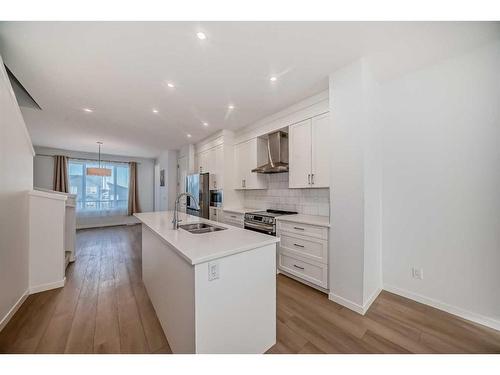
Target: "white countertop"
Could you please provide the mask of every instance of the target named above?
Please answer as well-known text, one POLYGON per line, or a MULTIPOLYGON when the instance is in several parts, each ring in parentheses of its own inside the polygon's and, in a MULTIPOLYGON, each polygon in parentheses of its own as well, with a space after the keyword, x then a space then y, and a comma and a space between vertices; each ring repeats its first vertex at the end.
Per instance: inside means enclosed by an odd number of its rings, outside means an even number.
POLYGON ((329 216, 304 215, 306 214, 296 214, 294 215, 285 215, 276 217, 276 220, 286 221, 305 224, 315 225, 325 227, 330 227, 329 216))
POLYGON ((230 207, 228 208, 224 207, 223 210, 224 211, 243 214, 250 212, 262 211, 262 209, 248 208, 236 208, 230 207))
POLYGON ((261 247, 279 242, 278 238, 264 234, 259 233, 216 222, 179 212, 180 225, 191 223, 206 222, 216 226, 227 228, 226 230, 201 234, 193 234, 183 229, 173 230, 172 225, 173 211, 165 211, 161 212, 156 212, 140 213, 134 214, 142 223, 148 227, 164 241, 173 248, 189 263, 193 265, 205 262, 261 247))

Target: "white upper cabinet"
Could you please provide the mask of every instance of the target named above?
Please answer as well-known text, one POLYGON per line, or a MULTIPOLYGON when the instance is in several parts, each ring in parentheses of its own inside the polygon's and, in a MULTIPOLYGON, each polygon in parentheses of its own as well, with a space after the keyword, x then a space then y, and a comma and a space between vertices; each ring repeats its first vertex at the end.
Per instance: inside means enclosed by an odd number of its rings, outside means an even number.
POLYGON ((212 161, 212 168, 210 171, 211 174, 210 189, 222 189, 223 185, 224 156, 223 145, 220 145, 210 150, 211 153, 210 158, 212 161))
POLYGON ((235 189, 267 189, 267 179, 265 175, 253 172, 251 170, 267 162, 266 140, 259 138, 254 138, 252 139, 234 146, 235 162, 235 189))
POLYGON ((329 114, 326 113, 290 126, 289 133, 289 188, 320 188, 329 187, 329 114))
POLYGON ((210 189, 213 190, 218 189, 222 189, 223 179, 224 159, 223 146, 222 144, 209 149, 198 153, 195 158, 195 166, 198 173, 210 173, 210 189))
POLYGON ((311 183, 313 187, 329 187, 329 178, 330 174, 329 170, 330 162, 330 118, 328 113, 312 118, 312 152, 311 183))
POLYGON ((311 149, 312 145, 311 124, 311 120, 309 119, 290 126, 289 131, 289 188, 297 188, 310 187, 311 173, 311 149))

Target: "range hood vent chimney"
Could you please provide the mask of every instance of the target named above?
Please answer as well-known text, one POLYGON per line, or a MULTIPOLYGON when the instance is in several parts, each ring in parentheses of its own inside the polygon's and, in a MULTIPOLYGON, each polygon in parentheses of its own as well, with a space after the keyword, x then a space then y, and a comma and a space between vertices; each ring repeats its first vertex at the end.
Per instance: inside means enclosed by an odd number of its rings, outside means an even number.
POLYGON ((252 172, 259 173, 269 174, 274 173, 283 173, 289 171, 288 156, 288 134, 282 131, 277 131, 272 133, 268 134, 267 147, 268 159, 268 163, 252 170, 252 172))

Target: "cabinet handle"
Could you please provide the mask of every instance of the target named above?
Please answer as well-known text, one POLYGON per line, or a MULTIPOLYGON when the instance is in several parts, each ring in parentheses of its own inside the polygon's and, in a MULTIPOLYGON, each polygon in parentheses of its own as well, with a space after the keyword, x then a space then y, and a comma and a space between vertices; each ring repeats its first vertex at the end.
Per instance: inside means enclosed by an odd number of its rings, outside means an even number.
POLYGON ((304 246, 299 244, 294 243, 294 246, 302 248, 304 248, 304 246))
POLYGON ((244 179, 243 182, 243 187, 246 188, 246 179, 244 179))
POLYGON ((304 270, 304 267, 299 266, 295 264, 293 264, 293 266, 299 269, 304 270))
POLYGON ((311 174, 311 184, 314 184, 314 174, 311 174))
POLYGON ((311 176, 312 175, 308 174, 308 183, 310 186, 311 182, 311 176))
POLYGON ((299 230, 304 230, 306 229, 299 227, 295 227, 295 226, 292 228, 299 230))
POLYGON ((232 215, 229 217, 233 218, 237 218, 238 217, 232 215))

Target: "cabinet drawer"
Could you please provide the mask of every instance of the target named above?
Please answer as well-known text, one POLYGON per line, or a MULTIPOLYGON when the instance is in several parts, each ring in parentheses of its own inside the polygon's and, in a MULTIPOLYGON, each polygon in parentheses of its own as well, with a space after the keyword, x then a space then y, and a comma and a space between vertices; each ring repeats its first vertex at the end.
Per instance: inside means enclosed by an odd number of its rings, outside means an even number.
POLYGON ((240 228, 244 228, 244 226, 243 222, 233 221, 225 219, 223 222, 226 224, 234 226, 240 228))
POLYGON ((279 255, 279 268, 284 271, 326 289, 328 284, 327 281, 328 274, 326 265, 318 262, 309 261, 281 253, 279 255))
POLYGON ((282 232, 288 232, 317 238, 327 240, 328 236, 328 228, 313 225, 297 223, 278 220, 278 229, 282 232))
POLYGON ((223 214, 224 220, 234 221, 243 223, 244 219, 244 215, 242 214, 235 213, 229 212, 224 212, 223 214))
POLYGON ((280 240, 279 246, 281 252, 288 253, 291 255, 298 255, 327 265, 328 255, 328 248, 326 240, 318 239, 311 237, 305 237, 297 235, 293 235, 286 233, 279 233, 280 240))

